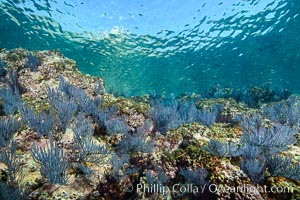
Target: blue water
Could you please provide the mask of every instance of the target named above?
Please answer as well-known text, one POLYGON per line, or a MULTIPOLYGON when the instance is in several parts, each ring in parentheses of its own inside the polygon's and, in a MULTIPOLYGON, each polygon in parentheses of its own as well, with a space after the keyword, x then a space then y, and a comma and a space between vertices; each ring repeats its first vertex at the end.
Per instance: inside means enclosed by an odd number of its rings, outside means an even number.
POLYGON ((240 88, 255 85, 269 84, 281 87, 286 87, 297 93, 300 92, 300 0, 294 0, 234 0, 230 1, 210 0, 192 0, 148 1, 144 0, 118 1, 108 0, 94 1, 16 0, 0 0, 0 48, 10 49, 20 47, 35 50, 55 49, 60 51, 66 56, 76 60, 81 71, 88 74, 103 77, 107 88, 130 95, 140 95, 154 91, 160 93, 175 94, 198 92, 218 84, 224 87, 240 88))

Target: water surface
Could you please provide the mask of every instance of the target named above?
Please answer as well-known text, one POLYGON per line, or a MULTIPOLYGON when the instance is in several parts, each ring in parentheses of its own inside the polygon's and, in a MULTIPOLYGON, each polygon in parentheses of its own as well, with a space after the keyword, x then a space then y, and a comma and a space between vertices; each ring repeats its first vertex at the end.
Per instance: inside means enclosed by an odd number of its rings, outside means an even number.
POLYGON ((67 56, 76 60, 81 72, 103 77, 107 88, 130 95, 141 95, 152 91, 178 94, 184 93, 198 92, 217 84, 226 87, 242 88, 252 85, 259 85, 267 83, 276 86, 287 87, 296 92, 300 93, 300 23, 299 19, 300 1, 268 0, 221 1, 217 0, 190 0, 184 2, 180 0, 162 1, 133 0, 129 2, 108 0, 92 1, 19 0, 0 0, 0 47, 10 49, 20 47, 35 50, 57 49, 67 56))

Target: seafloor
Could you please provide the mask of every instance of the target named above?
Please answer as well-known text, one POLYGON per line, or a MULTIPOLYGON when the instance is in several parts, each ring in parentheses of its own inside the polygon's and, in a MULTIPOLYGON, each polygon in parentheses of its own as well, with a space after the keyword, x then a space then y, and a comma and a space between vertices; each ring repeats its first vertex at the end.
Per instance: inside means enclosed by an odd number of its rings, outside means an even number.
POLYGON ((184 95, 170 100, 154 95, 127 98, 107 93, 102 79, 82 74, 77 68, 75 61, 67 58, 57 51, 30 51, 23 49, 6 50, 2 48, 0 56, 0 106, 0 171, 0 199, 256 199, 300 199, 300 157, 298 133, 299 133, 300 101, 297 95, 276 95, 266 88, 256 87, 253 98, 249 93, 242 98, 234 98, 224 95, 184 95), (252 101, 245 101, 246 97, 252 101))

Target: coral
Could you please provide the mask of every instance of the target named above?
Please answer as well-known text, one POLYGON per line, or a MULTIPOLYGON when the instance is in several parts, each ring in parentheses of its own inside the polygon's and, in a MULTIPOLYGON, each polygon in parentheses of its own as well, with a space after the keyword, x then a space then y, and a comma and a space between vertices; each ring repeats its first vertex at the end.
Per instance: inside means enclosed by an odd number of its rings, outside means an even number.
POLYGON ((19 200, 23 199, 22 196, 22 194, 19 188, 14 186, 8 185, 4 183, 1 180, 0 182, 0 199, 3 200, 19 200))
POLYGON ((151 153, 153 151, 154 145, 152 141, 148 141, 147 139, 147 135, 150 131, 150 126, 149 121, 146 121, 142 127, 137 128, 135 132, 131 134, 127 132, 125 133, 123 133, 121 142, 118 143, 117 147, 117 151, 123 154, 130 154, 138 152, 149 153, 151 153))
POLYGON ((265 106, 263 109, 265 115, 271 120, 278 123, 284 124, 288 124, 291 126, 296 126, 300 127, 300 100, 297 96, 292 96, 285 101, 277 102, 273 104, 265 106))
POLYGON ((66 81, 64 77, 61 75, 60 74, 59 79, 60 80, 58 90, 64 93, 70 98, 71 98, 73 91, 75 87, 66 81))
POLYGON ((106 158, 108 153, 109 153, 108 148, 105 146, 99 145, 94 142, 93 142, 92 138, 94 131, 92 124, 92 122, 88 117, 86 121, 83 113, 79 113, 72 128, 73 132, 74 132, 72 149, 73 162, 81 163, 86 162, 93 162, 97 164, 98 165, 103 164, 108 162, 104 159, 106 158))
POLYGON ((24 66, 25 66, 25 67, 30 69, 30 71, 34 72, 38 71, 38 66, 42 65, 41 64, 40 60, 30 52, 29 52, 27 57, 27 61, 24 66))
POLYGON ((61 101, 65 100, 66 101, 70 99, 64 95, 63 92, 62 92, 56 88, 52 88, 49 86, 47 86, 47 95, 50 101, 54 106, 56 101, 61 101))
POLYGON ((66 184, 68 179, 67 174, 67 170, 69 166, 69 163, 68 163, 66 158, 65 151, 55 143, 51 137, 50 138, 50 145, 47 145, 49 146, 45 148, 43 147, 39 147, 35 144, 32 145, 32 150, 31 148, 32 155, 35 161, 39 163, 41 166, 40 171, 43 177, 46 177, 51 184, 62 184, 62 185, 66 184))
POLYGON ((105 88, 103 83, 99 80, 97 82, 98 86, 96 90, 95 91, 96 96, 97 95, 101 95, 105 94, 105 88))
POLYGON ((19 94, 18 93, 14 94, 12 90, 8 89, 6 89, 2 88, 1 90, 0 88, 0 97, 2 100, 5 114, 8 115, 14 114, 14 112, 18 109, 18 105, 21 101, 21 98, 19 94))
POLYGON ((287 160, 287 158, 283 159, 278 154, 289 149, 291 144, 292 145, 296 143, 297 127, 286 124, 274 123, 270 125, 265 123, 262 116, 259 113, 255 113, 251 115, 244 115, 240 117, 243 134, 240 139, 241 144, 239 147, 235 144, 211 140, 206 149, 214 155, 223 156, 241 156, 243 160, 241 166, 242 170, 246 172, 254 183, 260 183, 266 181, 266 173, 268 169, 271 176, 276 176, 278 175, 299 180, 299 176, 296 175, 299 171, 300 165, 292 165, 292 166, 287 174, 286 171, 288 169, 287 165, 291 166, 291 161, 287 160))
POLYGON ((99 99, 95 100, 93 100, 83 91, 85 90, 77 89, 77 88, 72 90, 72 99, 74 99, 78 106, 79 111, 85 112, 88 115, 92 115, 98 108, 99 104, 101 104, 101 102, 95 102, 99 99))
POLYGON ((128 133, 129 129, 128 125, 126 125, 124 121, 125 121, 124 119, 120 118, 115 118, 107 120, 104 123, 106 128, 106 132, 111 135, 116 134, 124 134, 128 133))
POLYGON ((156 169, 152 171, 153 170, 149 171, 151 170, 146 171, 146 179, 149 185, 153 184, 152 185, 156 184, 161 186, 165 184, 169 179, 169 178, 164 172, 161 168, 156 167, 156 169))
POLYGON ((204 149, 211 153, 213 155, 219 156, 222 157, 235 156, 239 156, 241 153, 239 149, 238 145, 232 142, 228 142, 228 143, 223 142, 213 139, 211 139, 208 143, 207 147, 205 148, 204 149))
POLYGON ((151 104, 150 113, 151 118, 155 123, 155 129, 161 133, 165 133, 169 130, 174 128, 178 128, 181 124, 196 122, 200 122, 207 126, 210 126, 215 123, 217 117, 222 111, 222 105, 214 105, 210 108, 204 108, 200 110, 197 109, 193 101, 187 101, 183 100, 181 101, 173 99, 165 99, 154 97, 152 97, 150 104, 151 104))
POLYGON ((268 169, 269 173, 273 176, 280 176, 285 177, 291 179, 298 180, 299 182, 300 178, 300 164, 299 162, 295 163, 293 162, 291 157, 290 156, 286 156, 272 155, 274 156, 269 156, 267 159, 268 169))
POLYGON ((12 68, 10 68, 6 71, 8 71, 8 75, 3 80, 4 82, 7 86, 12 91, 14 95, 16 95, 20 93, 20 90, 18 80, 19 77, 17 71, 16 71, 12 68))
POLYGON ((6 70, 5 69, 6 63, 0 59, 0 77, 5 74, 6 70))
POLYGON ((122 138, 121 142, 117 145, 117 151, 123 153, 127 153, 131 154, 135 152, 139 152, 150 153, 153 151, 153 145, 151 142, 147 141, 144 135, 132 135, 128 133, 125 133, 122 137, 122 138))
POLYGON ((12 117, 8 116, 9 117, 2 117, 0 120, 0 147, 5 147, 9 144, 12 139, 15 132, 19 130, 20 126, 20 124, 17 119, 16 119, 12 117))
POLYGON ((126 163, 129 163, 130 156, 127 154, 121 154, 120 156, 116 154, 113 154, 111 158, 111 162, 113 169, 111 173, 111 174, 115 179, 119 180, 124 177, 124 174, 120 174, 123 168, 126 163))
POLYGON ((182 169, 180 172, 180 173, 185 179, 191 183, 195 184, 196 185, 201 186, 209 183, 208 178, 208 173, 207 171, 200 168, 197 168, 195 171, 187 169, 182 169))
POLYGON ((263 103, 273 102, 282 100, 286 99, 291 95, 291 91, 285 88, 275 87, 272 88, 268 85, 263 85, 261 86, 255 86, 248 88, 237 89, 229 88, 223 88, 219 86, 215 86, 206 91, 202 93, 202 97, 207 98, 223 98, 227 99, 232 98, 239 102, 242 102, 247 104, 248 106, 253 107, 258 107, 263 103))
POLYGON ((77 116, 77 117, 74 124, 72 125, 72 129, 74 133, 75 139, 76 137, 81 138, 86 138, 90 139, 93 135, 94 131, 94 127, 93 129, 91 118, 90 120, 89 116, 86 120, 84 113, 80 112, 77 116))
POLYGON ((265 181, 265 173, 266 163, 265 159, 266 159, 261 150, 258 146, 253 146, 246 143, 243 147, 242 154, 243 161, 242 162, 241 168, 251 179, 254 183, 260 183, 264 181, 265 181))
MULTIPOLYGON (((92 116, 94 120, 100 129, 105 129, 106 123, 106 121, 109 126, 110 124, 109 120, 117 119, 118 117, 118 108, 115 104, 114 106, 102 109, 100 109, 98 108, 93 111, 92 116)), ((119 120, 121 120, 120 118, 119 120)))
MULTIPOLYGON (((79 110, 84 112, 88 115, 90 115, 94 114, 102 103, 102 99, 98 98, 93 99, 87 95, 87 94, 84 90, 74 86, 68 82, 67 82, 63 76, 59 76, 60 81, 59 86, 57 90, 58 91, 52 91, 52 93, 60 93, 58 92, 63 93, 68 100, 73 100, 77 103, 79 110)), ((98 79, 98 85, 100 84, 101 86, 101 83, 98 79)), ((58 98, 62 99, 62 97, 58 97, 58 98)), ((58 95, 59 96, 60 95, 56 94, 56 96, 58 95)), ((54 95, 55 95, 55 94, 51 94, 54 95)))
POLYGON ((287 150, 288 146, 297 143, 296 137, 297 131, 296 127, 292 127, 287 124, 283 125, 278 123, 274 123, 274 124, 268 127, 267 125, 263 123, 262 116, 256 112, 253 116, 243 116, 241 125, 243 129, 243 134, 240 141, 244 144, 248 144, 252 146, 257 146, 261 148, 265 152, 272 154, 280 152, 287 150))
POLYGON ((69 102, 63 101, 56 101, 55 103, 55 107, 58 113, 58 116, 60 127, 63 133, 66 132, 67 127, 69 126, 74 115, 74 114, 77 110, 77 105, 74 101, 70 100, 69 102))
POLYGON ((216 121, 218 116, 219 116, 222 111, 223 107, 223 105, 217 104, 218 105, 214 105, 210 108, 205 108, 199 111, 196 116, 198 116, 195 118, 198 118, 204 125, 209 126, 213 125, 216 121))
POLYGON ((50 110, 46 112, 42 111, 38 113, 36 113, 31 109, 28 108, 27 105, 23 104, 19 106, 19 108, 23 121, 27 123, 31 129, 32 129, 37 132, 39 136, 48 135, 55 127, 55 122, 56 124, 55 118, 55 114, 50 110))
POLYGON ((162 133, 166 133, 171 128, 171 122, 176 120, 173 120, 174 116, 175 118, 175 111, 173 108, 169 107, 165 107, 161 101, 155 101, 152 105, 150 110, 151 114, 150 114, 152 119, 155 123, 156 130, 162 133))
POLYGON ((74 100, 72 99, 69 100, 65 98, 65 96, 59 91, 55 89, 51 89, 49 86, 47 89, 49 99, 56 110, 58 115, 59 126, 60 126, 62 132, 64 133, 67 131, 66 130, 70 124, 73 117, 78 108, 78 107, 74 100))
POLYGON ((17 184, 18 182, 18 174, 20 173, 21 169, 21 162, 19 158, 17 157, 16 153, 17 143, 14 141, 12 141, 10 147, 5 149, 6 150, 1 151, 0 156, 0 162, 1 162, 6 165, 7 171, 6 169, 7 175, 7 185, 11 185, 12 186, 17 184))

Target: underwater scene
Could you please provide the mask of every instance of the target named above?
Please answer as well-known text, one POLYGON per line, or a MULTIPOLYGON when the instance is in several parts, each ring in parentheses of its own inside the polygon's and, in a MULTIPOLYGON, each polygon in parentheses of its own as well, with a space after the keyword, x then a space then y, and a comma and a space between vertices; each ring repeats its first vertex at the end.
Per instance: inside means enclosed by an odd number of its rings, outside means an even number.
POLYGON ((129 1, 105 0, 99 1, 85 0, 0 0, 0 200, 45 200, 49 199, 76 200, 169 199, 220 199, 279 200, 300 199, 300 0, 240 0, 224 1, 220 0, 158 1, 135 0, 129 1))

